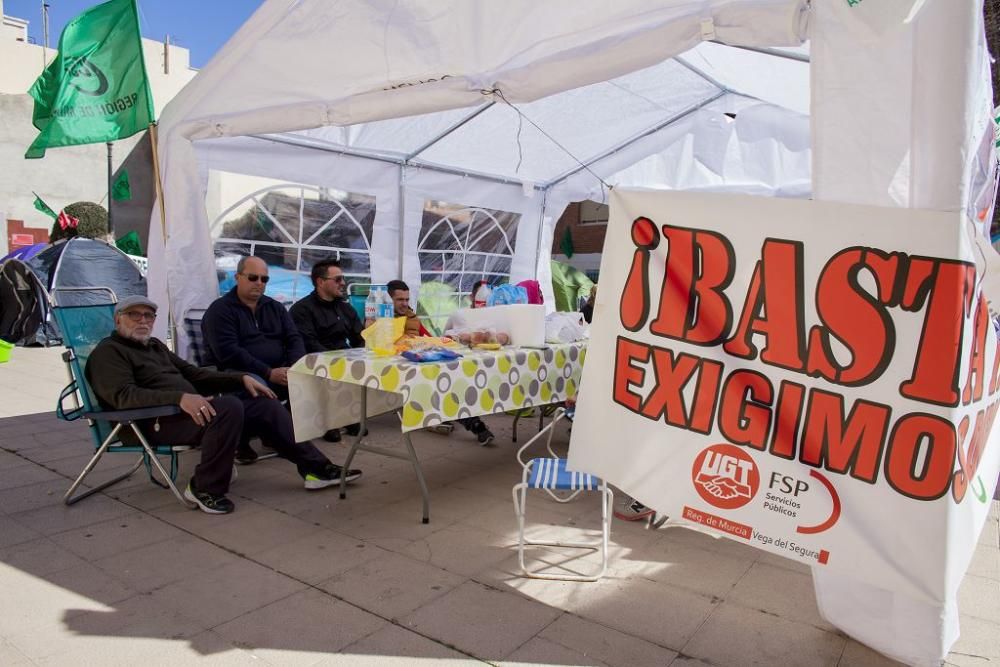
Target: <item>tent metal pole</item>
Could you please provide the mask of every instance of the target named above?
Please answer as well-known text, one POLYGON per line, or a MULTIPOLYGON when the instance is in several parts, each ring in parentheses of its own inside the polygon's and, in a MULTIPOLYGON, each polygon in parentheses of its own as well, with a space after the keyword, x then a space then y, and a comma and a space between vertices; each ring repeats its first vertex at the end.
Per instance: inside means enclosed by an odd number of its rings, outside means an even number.
POLYGON ((785 52, 774 48, 745 46, 728 44, 714 40, 708 40, 713 43, 732 48, 740 49, 772 56, 796 61, 806 63, 810 63, 810 56, 803 54, 785 52))
MULTIPOLYGON (((380 156, 329 146, 321 146, 302 143, 287 139, 262 135, 245 135, 253 138, 295 147, 332 153, 340 155, 378 161, 399 166, 405 165, 417 169, 425 169, 436 172, 465 177, 471 176, 478 179, 505 185, 513 185, 522 186, 524 181, 479 173, 472 171, 455 169, 429 164, 414 164, 405 162, 402 158, 396 159, 380 156)), ((535 189, 543 189, 542 186, 536 185, 535 189)))
POLYGON ((684 110, 651 128, 607 151, 583 163, 579 166, 548 182, 543 186, 546 190, 559 183, 630 146, 639 141, 655 133, 716 101, 728 93, 724 89, 719 91, 714 95, 684 110))
POLYGON ((405 204, 406 190, 405 186, 407 165, 404 164, 400 166, 400 173, 398 181, 399 232, 398 237, 397 279, 402 280, 404 279, 405 235, 405 226, 406 208, 405 204))
POLYGON ((471 114, 467 116, 434 138, 422 145, 406 156, 405 161, 408 162, 439 142, 495 105, 497 103, 492 101, 477 109, 471 114))
POLYGON ((683 58, 679 56, 674 57, 674 61, 681 65, 707 82, 725 92, 732 92, 730 88, 723 84, 688 62, 683 58))
MULTIPOLYGON (((537 281, 538 277, 538 262, 541 255, 541 245, 545 221, 547 206, 547 202, 549 191, 546 187, 542 193, 542 202, 541 211, 536 238, 536 248, 534 270, 533 278, 537 281)), ((551 249, 548 255, 551 261, 551 249)))

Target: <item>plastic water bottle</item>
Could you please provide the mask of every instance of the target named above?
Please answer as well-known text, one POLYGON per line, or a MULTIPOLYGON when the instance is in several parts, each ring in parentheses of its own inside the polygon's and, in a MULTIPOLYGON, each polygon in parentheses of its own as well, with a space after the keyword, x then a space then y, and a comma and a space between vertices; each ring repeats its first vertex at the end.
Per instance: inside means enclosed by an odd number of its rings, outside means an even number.
POLYGON ((381 286, 379 293, 379 308, 378 317, 383 318, 392 318, 394 315, 394 307, 393 302, 385 286, 381 286))
POLYGON ((491 288, 487 285, 483 285, 476 293, 475 299, 473 303, 473 308, 481 308, 486 307, 492 292, 491 288))
POLYGON ((377 319, 378 299, 376 288, 375 286, 371 286, 365 302, 364 312, 366 321, 377 319))

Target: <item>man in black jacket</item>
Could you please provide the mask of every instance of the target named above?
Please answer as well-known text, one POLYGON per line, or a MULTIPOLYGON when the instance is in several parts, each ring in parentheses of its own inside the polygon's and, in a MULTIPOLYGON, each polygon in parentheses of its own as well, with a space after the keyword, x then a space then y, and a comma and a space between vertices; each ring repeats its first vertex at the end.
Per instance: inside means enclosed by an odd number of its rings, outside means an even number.
MULTIPOLYGON (((102 407, 110 411, 178 404, 183 414, 139 421, 138 425, 151 445, 199 445, 203 455, 185 492, 185 497, 207 513, 220 514, 232 512, 235 506, 226 496, 231 478, 234 455, 245 430, 266 437, 279 454, 295 463, 307 489, 319 489, 338 484, 344 471, 332 463, 310 443, 295 443, 290 416, 269 388, 247 373, 225 373, 197 367, 177 357, 160 341, 151 336, 157 305, 143 296, 125 298, 115 307, 115 331, 96 346, 89 356, 85 374, 102 407), (221 391, 246 392, 241 395, 214 395, 221 391)), ((348 481, 359 478, 360 470, 348 472, 348 481)))
POLYGON ((305 351, 309 353, 365 346, 365 342, 361 335, 362 323, 355 310, 346 299, 346 280, 338 260, 329 259, 317 262, 312 268, 311 275, 314 291, 294 304, 290 310, 290 314, 304 341, 305 351))
MULTIPOLYGON (((346 298, 346 280, 339 262, 333 259, 317 261, 312 268, 311 275, 314 291, 294 304, 289 312, 304 341, 306 352, 310 353, 341 349, 365 347, 365 342, 361 334, 363 326, 358 315, 346 298)), ((329 442, 339 442, 341 438, 339 429, 332 429, 323 436, 329 442)), ((349 435, 357 435, 360 424, 351 424, 344 428, 349 435)))

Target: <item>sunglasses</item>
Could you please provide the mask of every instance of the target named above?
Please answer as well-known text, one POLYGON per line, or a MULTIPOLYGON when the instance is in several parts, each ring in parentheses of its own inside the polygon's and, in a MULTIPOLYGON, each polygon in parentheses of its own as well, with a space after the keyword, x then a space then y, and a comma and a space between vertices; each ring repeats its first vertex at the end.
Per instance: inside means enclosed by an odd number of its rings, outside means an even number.
POLYGON ((248 281, 252 282, 256 282, 259 280, 264 284, 268 283, 270 279, 268 275, 260 275, 250 273, 252 274, 240 274, 245 276, 248 281))
POLYGON ((332 277, 327 276, 325 277, 321 277, 322 280, 329 280, 340 283, 346 283, 346 278, 342 275, 338 276, 332 277))
POLYGON ((132 321, 137 323, 146 320, 151 322, 156 320, 156 312, 144 312, 128 311, 124 314, 132 321))

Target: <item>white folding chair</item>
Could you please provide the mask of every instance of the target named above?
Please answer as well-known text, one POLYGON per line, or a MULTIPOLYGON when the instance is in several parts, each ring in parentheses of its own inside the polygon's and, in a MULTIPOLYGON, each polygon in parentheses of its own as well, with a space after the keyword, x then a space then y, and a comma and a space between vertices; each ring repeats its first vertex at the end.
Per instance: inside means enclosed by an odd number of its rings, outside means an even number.
POLYGON ((613 494, 604 481, 591 474, 569 470, 566 466, 566 460, 558 456, 550 447, 556 424, 564 418, 572 419, 572 414, 560 407, 550 424, 527 442, 519 449, 517 455, 523 469, 521 482, 515 485, 512 490, 515 512, 518 522, 518 549, 519 565, 523 575, 532 578, 569 581, 597 581, 605 574, 608 562, 608 546, 613 494), (529 488, 543 490, 556 502, 564 503, 572 500, 583 491, 599 491, 602 495, 601 509, 602 513, 601 536, 599 541, 528 540, 525 536, 525 523, 527 492, 529 488), (601 553, 600 570, 592 575, 545 573, 538 569, 528 570, 524 560, 524 546, 540 546, 597 551, 601 553), (543 435, 546 437, 546 447, 551 457, 537 458, 526 461, 522 458, 524 451, 543 435))

